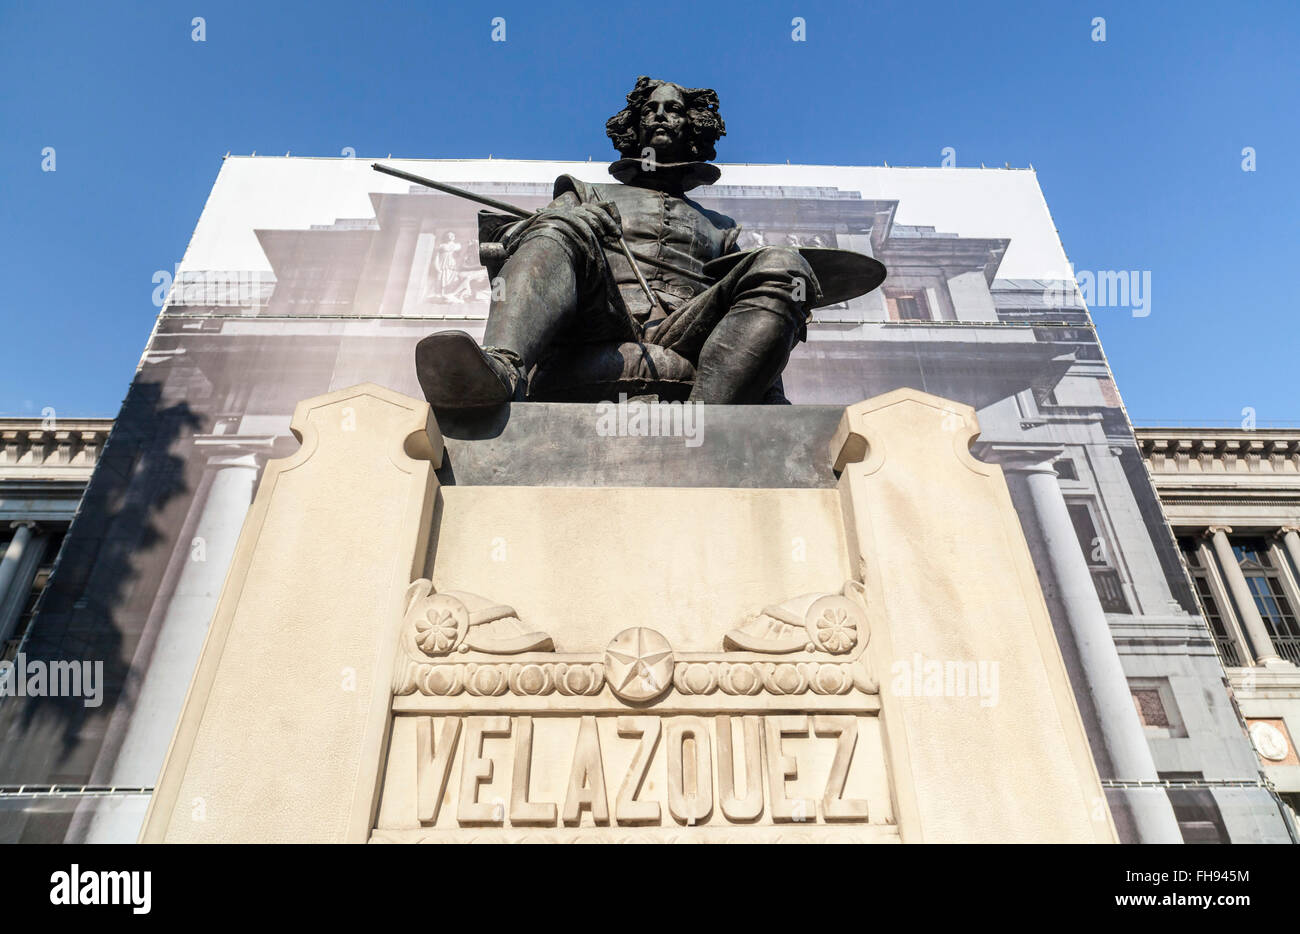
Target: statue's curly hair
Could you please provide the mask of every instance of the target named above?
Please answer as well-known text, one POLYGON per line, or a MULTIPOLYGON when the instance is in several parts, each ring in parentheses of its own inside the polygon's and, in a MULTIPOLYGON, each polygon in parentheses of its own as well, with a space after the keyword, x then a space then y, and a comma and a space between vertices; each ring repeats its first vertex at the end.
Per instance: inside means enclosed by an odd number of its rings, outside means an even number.
POLYGON ((725 135, 725 124, 718 112, 719 100, 715 90, 686 88, 671 82, 640 76, 631 92, 626 95, 627 106, 606 122, 606 133, 619 153, 626 158, 640 158, 639 126, 642 108, 656 89, 664 85, 676 88, 681 94, 686 104, 688 125, 687 142, 691 158, 696 161, 709 161, 716 158, 715 144, 719 138, 725 135))

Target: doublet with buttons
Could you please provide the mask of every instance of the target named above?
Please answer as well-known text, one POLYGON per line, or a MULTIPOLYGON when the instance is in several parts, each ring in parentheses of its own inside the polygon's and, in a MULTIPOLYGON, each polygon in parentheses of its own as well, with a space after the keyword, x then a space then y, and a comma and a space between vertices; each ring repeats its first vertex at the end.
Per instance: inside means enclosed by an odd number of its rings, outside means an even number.
MULTIPOLYGON (((583 182, 566 175, 557 179, 555 206, 608 201, 618 209, 626 242, 633 251, 700 273, 707 262, 734 251, 741 227, 729 217, 706 209, 690 199, 674 196, 654 189, 625 184, 593 184, 583 182)), ((642 273, 664 307, 670 311, 705 289, 702 283, 644 263, 642 273)), ((651 323, 649 302, 642 291, 626 258, 618 250, 605 250, 610 271, 627 308, 639 321, 651 323)))
POLYGON ((665 399, 690 393, 704 401, 764 401, 781 397, 779 375, 795 343, 805 337, 808 310, 821 291, 815 275, 796 249, 766 246, 745 253, 712 283, 646 263, 637 263, 658 303, 652 305, 618 244, 609 241, 602 223, 578 207, 609 202, 616 209, 624 239, 632 252, 699 274, 709 262, 736 251, 741 228, 735 221, 665 188, 663 176, 641 176, 635 183, 591 184, 563 175, 555 183, 555 198, 547 208, 521 221, 485 211, 480 214, 480 255, 502 294, 493 300, 483 346, 527 376, 528 399, 616 398, 619 391, 654 393, 665 399))

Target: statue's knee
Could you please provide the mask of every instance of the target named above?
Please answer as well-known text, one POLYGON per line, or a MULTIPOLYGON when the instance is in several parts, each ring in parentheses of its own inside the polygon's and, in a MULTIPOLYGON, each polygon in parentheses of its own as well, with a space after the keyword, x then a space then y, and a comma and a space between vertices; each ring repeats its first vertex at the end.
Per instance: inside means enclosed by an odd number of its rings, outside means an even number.
POLYGON ((522 236, 512 252, 512 256, 540 251, 552 254, 558 246, 571 265, 580 265, 585 253, 585 245, 579 235, 570 227, 561 223, 539 219, 522 236))
POLYGON ((810 266, 796 248, 781 246, 761 247, 751 267, 751 272, 767 282, 791 286, 797 301, 798 285, 801 280, 805 291, 812 291, 809 287, 813 280, 813 274, 810 266))
POLYGON ((764 246, 758 249, 758 256, 766 262, 781 265, 797 264, 803 261, 796 247, 779 246, 764 246))
POLYGON ((766 270, 782 272, 789 275, 806 274, 812 270, 797 248, 785 246, 766 246, 759 249, 755 264, 766 270))

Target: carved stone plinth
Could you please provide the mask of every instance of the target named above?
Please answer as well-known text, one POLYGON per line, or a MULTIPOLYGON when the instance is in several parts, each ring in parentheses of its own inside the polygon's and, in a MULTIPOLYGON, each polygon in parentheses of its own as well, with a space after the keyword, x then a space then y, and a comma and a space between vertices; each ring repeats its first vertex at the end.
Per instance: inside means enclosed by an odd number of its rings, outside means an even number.
POLYGON ((782 466, 780 449, 754 448, 751 408, 704 407, 689 414, 700 434, 630 435, 626 411, 603 423, 595 407, 517 407, 487 427, 454 425, 441 487, 434 473, 445 448, 425 405, 370 385, 303 402, 294 420, 303 450, 266 468, 142 835, 142 840, 423 842, 620 840, 678 842, 1114 841, 1115 835, 1022 535, 999 468, 973 460, 967 446, 978 430, 970 408, 905 389, 840 412, 784 410, 763 437, 806 463, 782 466), (519 483, 534 445, 569 481, 519 483), (776 486, 754 486, 750 465, 776 486))

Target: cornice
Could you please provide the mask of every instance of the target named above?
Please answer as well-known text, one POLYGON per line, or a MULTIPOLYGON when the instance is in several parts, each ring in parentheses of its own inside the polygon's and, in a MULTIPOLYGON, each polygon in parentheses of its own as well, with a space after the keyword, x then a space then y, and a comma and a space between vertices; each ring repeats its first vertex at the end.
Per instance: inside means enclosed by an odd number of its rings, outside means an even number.
POLYGON ((1220 483, 1250 476, 1283 484, 1283 488, 1300 487, 1300 430, 1180 429, 1136 429, 1135 433, 1144 461, 1158 486, 1168 477, 1214 479, 1220 483))
POLYGON ((113 419, 105 418, 82 419, 0 418, 0 479, 40 482, 47 479, 53 481, 88 477, 98 460, 113 424, 113 419))

